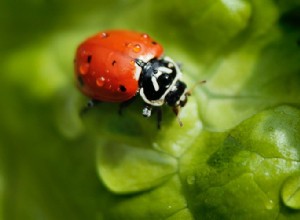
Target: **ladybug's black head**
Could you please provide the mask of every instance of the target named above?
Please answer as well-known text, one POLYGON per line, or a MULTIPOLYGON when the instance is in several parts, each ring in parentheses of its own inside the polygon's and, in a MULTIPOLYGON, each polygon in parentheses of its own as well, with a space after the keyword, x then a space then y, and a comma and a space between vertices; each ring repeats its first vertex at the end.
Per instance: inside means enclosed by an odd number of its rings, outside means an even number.
POLYGON ((177 106, 184 107, 187 102, 187 96, 186 92, 187 88, 186 84, 183 82, 178 80, 175 84, 172 90, 168 93, 167 94, 165 98, 166 103, 170 106, 175 107, 177 106))
POLYGON ((142 69, 142 71, 139 80, 139 85, 140 89, 139 92, 142 98, 147 105, 147 106, 143 111, 143 115, 147 117, 151 117, 151 110, 152 106, 161 106, 166 103, 170 106, 175 108, 182 107, 186 104, 187 100, 187 88, 184 82, 180 81, 182 74, 179 67, 173 60, 168 57, 165 57, 161 59, 153 59, 146 63, 140 60, 136 60, 137 65, 139 65, 142 69))

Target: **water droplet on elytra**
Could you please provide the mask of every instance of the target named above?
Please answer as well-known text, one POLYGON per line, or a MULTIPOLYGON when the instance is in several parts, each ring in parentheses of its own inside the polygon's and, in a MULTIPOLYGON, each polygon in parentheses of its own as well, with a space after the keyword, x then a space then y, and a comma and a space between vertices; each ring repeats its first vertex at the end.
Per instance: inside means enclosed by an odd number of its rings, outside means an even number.
POLYGON ((132 43, 125 43, 125 46, 128 47, 132 47, 132 43))
POLYGON ((141 46, 138 44, 136 44, 135 46, 134 44, 133 51, 137 53, 141 51, 141 46))
POLYGON ((108 36, 109 35, 105 32, 104 32, 102 33, 101 34, 101 38, 107 38, 108 36))
POLYGON ((130 63, 131 65, 135 65, 135 61, 133 60, 131 60, 130 63))
POLYGON ((105 78, 103 77, 99 77, 101 78, 97 78, 96 81, 97 86, 101 87, 104 86, 105 80, 105 78))
POLYGON ((89 70, 90 65, 87 63, 83 63, 85 64, 81 64, 79 68, 79 73, 83 75, 87 74, 89 70))
POLYGON ((147 34, 142 34, 142 38, 146 38, 145 39, 149 38, 149 35, 147 34))

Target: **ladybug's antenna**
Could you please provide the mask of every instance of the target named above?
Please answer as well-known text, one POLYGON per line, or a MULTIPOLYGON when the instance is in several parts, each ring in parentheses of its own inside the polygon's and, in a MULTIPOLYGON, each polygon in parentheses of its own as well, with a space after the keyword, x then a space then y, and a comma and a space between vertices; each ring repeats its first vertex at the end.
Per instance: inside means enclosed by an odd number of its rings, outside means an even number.
POLYGON ((186 96, 187 94, 188 96, 192 94, 192 93, 196 87, 196 86, 206 83, 206 80, 202 80, 197 82, 192 86, 192 88, 186 92, 186 96))
MULTIPOLYGON (((181 128, 183 125, 183 124, 179 116, 180 111, 182 106, 184 106, 185 102, 184 104, 175 106, 174 108, 173 106, 173 111, 175 114, 178 122, 181 128)), ((190 96, 195 88, 200 84, 202 84, 206 83, 206 80, 203 80, 196 82, 191 89, 186 92, 185 94, 186 96, 190 96)), ((186 100, 187 102, 187 99, 186 100)))

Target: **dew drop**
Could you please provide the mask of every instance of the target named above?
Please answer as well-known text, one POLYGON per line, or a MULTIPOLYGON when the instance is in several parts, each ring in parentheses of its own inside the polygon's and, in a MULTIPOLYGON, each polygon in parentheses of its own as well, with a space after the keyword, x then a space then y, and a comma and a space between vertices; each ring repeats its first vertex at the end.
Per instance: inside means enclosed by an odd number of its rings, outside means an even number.
POLYGON ((147 34, 142 34, 142 38, 148 39, 149 37, 149 35, 147 34))
POLYGON ((79 68, 79 70, 80 74, 84 75, 88 73, 89 69, 89 66, 91 66, 87 63, 83 63, 85 64, 81 64, 79 68))
POLYGON ((104 86, 105 80, 105 78, 103 77, 99 77, 101 78, 97 78, 96 81, 97 86, 101 87, 104 86))
POLYGON ((125 46, 130 48, 131 46, 132 48, 132 43, 125 43, 125 46))
POLYGON ((107 38, 108 36, 109 35, 105 32, 102 32, 101 34, 101 38, 107 38))
POLYGON ((135 65, 135 61, 133 60, 131 60, 130 63, 131 65, 135 65))
POLYGON ((281 192, 281 197, 284 204, 285 205, 290 208, 295 209, 300 209, 300 174, 296 174, 287 178, 283 185, 281 192))
POLYGON ((141 46, 139 44, 135 44, 133 48, 133 50, 136 54, 137 53, 141 51, 141 46))
POLYGON ((274 208, 274 204, 273 200, 269 199, 271 200, 268 200, 265 204, 266 209, 268 210, 272 210, 274 208))
POLYGON ((153 142, 152 144, 153 148, 158 149, 159 149, 159 144, 157 142, 153 142))

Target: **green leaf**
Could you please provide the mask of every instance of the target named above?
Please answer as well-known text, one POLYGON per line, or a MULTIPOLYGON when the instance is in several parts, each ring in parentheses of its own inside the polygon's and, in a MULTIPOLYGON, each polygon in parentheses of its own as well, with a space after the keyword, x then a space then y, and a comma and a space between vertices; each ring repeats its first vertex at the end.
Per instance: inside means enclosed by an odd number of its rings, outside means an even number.
POLYGON ((294 209, 300 209, 300 204, 299 195, 300 197, 299 190, 299 185, 300 183, 299 174, 296 174, 296 175, 289 177, 285 182, 282 188, 281 194, 282 198, 282 200, 287 207, 294 209))
POLYGON ((5 0, 0 2, 1 31, 0 40, 0 82, 1 113, 0 118, 0 219, 215 219, 300 219, 299 209, 300 77, 300 0, 202 0, 121 1, 89 0, 84 2, 65 0, 40 1, 34 0, 14 2, 5 0), (168 105, 163 107, 162 129, 158 130, 155 114, 146 120, 141 114, 143 104, 138 96, 134 104, 125 109, 122 116, 118 116, 118 104, 103 103, 80 118, 78 113, 88 100, 74 86, 73 61, 77 45, 90 35, 102 30, 115 28, 134 30, 147 33, 164 46, 166 55, 183 64, 183 79, 192 91, 192 95, 177 119, 168 105), (198 85, 201 80, 207 80, 205 84, 198 85), (179 126, 178 119, 183 122, 183 127, 179 126))
MULTIPOLYGON (((296 187, 288 188, 290 184, 296 184, 297 179, 293 179, 286 183, 286 179, 298 172, 300 165, 299 155, 300 151, 300 139, 298 133, 300 126, 300 110, 287 106, 283 106, 264 111, 245 121, 231 131, 223 133, 203 133, 182 159, 180 176, 185 189, 189 207, 196 218, 225 218, 258 219, 258 218, 273 219, 283 215, 282 206, 279 196, 281 189, 284 202, 287 206, 297 208, 296 196, 292 202, 288 192, 296 187)), ((283 214, 291 217, 298 218, 300 213, 283 214)))

